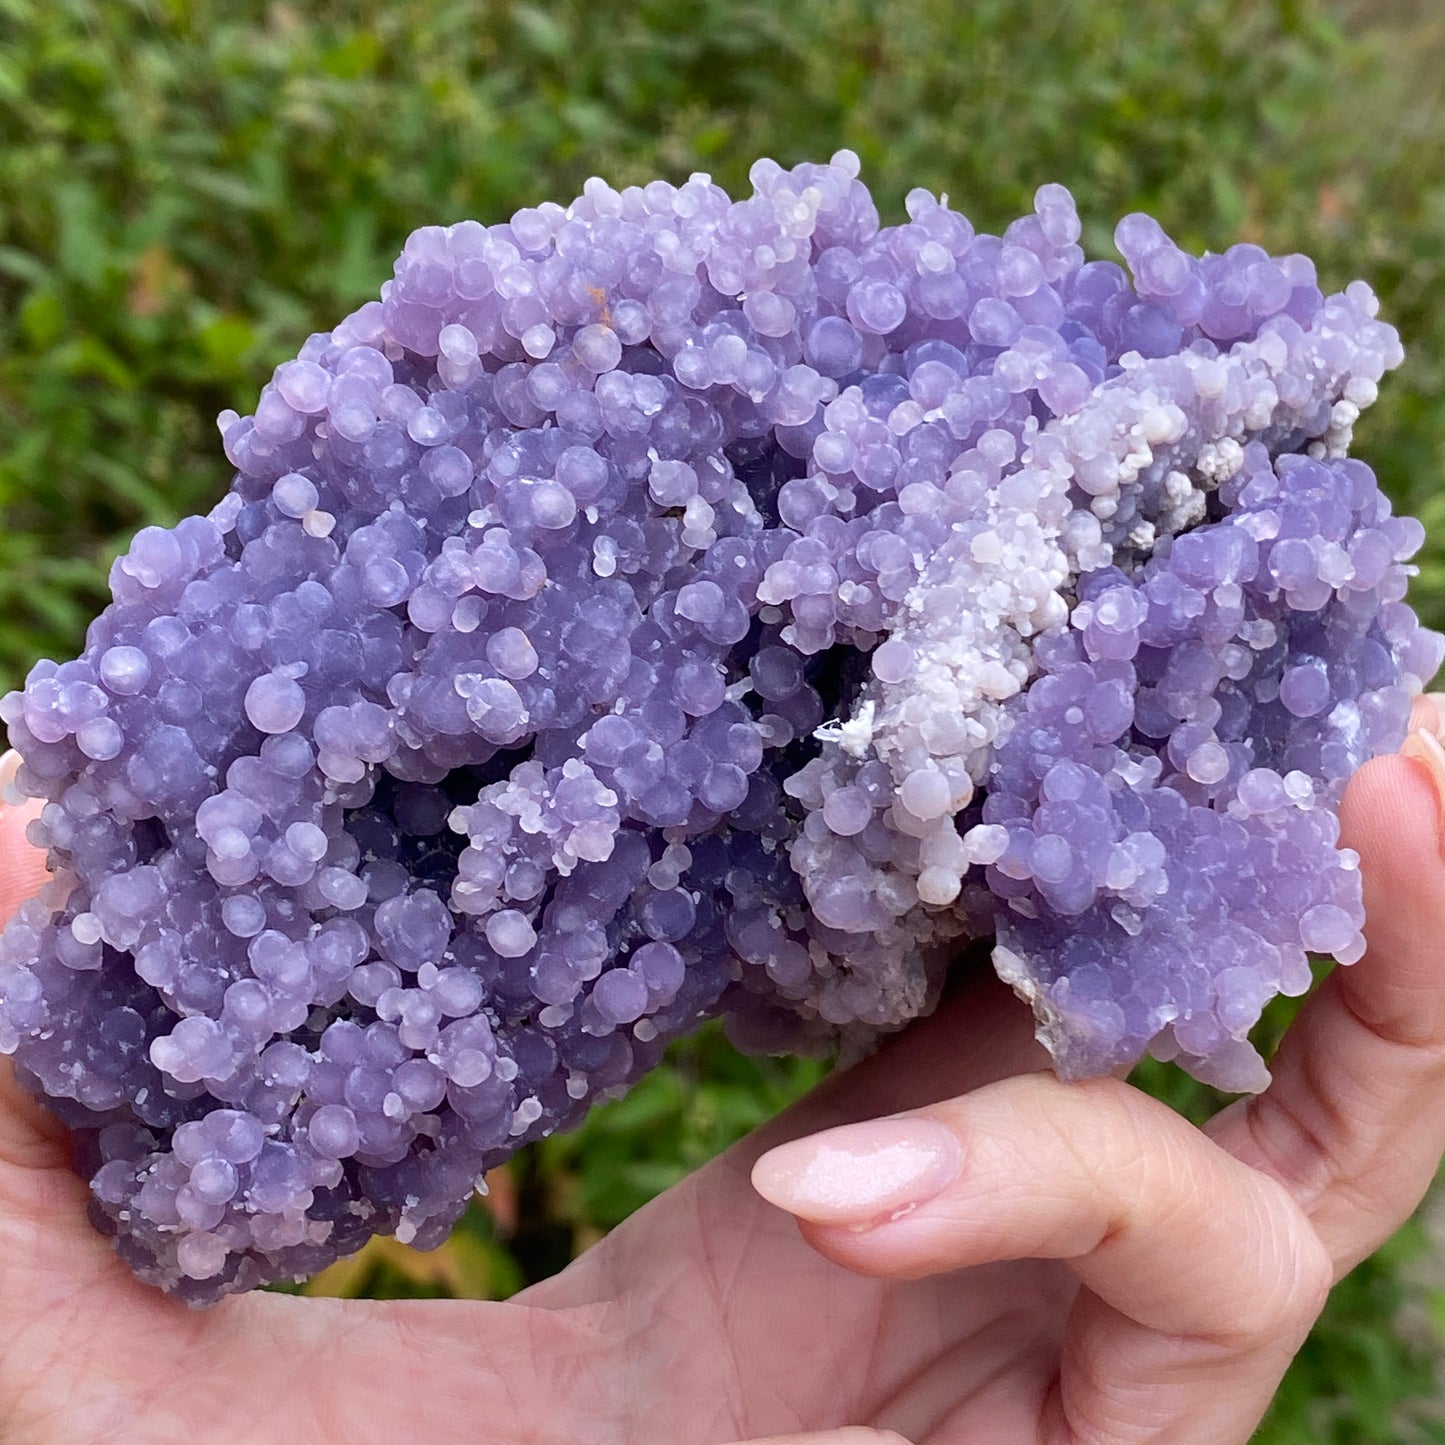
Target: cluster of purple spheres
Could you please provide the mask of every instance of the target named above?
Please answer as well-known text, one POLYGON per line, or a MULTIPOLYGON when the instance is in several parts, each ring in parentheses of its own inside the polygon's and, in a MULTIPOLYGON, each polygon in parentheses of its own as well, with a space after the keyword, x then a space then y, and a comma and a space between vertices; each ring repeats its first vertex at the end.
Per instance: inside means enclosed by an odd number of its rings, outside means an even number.
POLYGON ((1270 996, 1307 987, 1309 952, 1351 961, 1362 951, 1358 859, 1338 848, 1334 807, 1353 768, 1403 739, 1411 700, 1442 656, 1402 599, 1421 527, 1392 513, 1368 468, 1346 456, 1352 425, 1402 351, 1363 283, 1326 298, 1309 261, 1244 245, 1196 259, 1140 215, 1117 231, 1127 266, 1084 260, 1072 197, 1054 185, 997 238, 922 190, 907 196, 908 222, 884 229, 850 152, 823 165, 755 165, 752 197, 734 202, 705 176, 617 191, 594 179, 575 202, 414 233, 382 294, 278 368, 251 416, 219 419, 235 485, 211 514, 138 533, 77 661, 39 664, 0 708, 20 757, 18 792, 47 800, 34 832, 59 876, 0 939, 0 1049, 91 1148, 96 1216, 139 1275, 195 1303, 315 1271, 381 1232, 427 1247, 442 1241, 487 1168, 623 1090, 701 1019, 721 1013, 753 1048, 861 1048, 930 1008, 961 942, 992 937, 996 968, 1033 1006, 1062 1073, 1097 1074, 1154 1051, 1229 1089, 1259 1088, 1267 1075, 1245 1035, 1270 996))

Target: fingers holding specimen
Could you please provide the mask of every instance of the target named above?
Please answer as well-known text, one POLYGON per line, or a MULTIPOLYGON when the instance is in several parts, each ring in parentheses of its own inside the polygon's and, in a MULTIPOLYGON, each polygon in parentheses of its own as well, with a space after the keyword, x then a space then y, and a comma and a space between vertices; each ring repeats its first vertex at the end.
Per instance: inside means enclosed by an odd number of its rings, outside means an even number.
POLYGON ((1232 1339, 1267 1333, 1317 1304, 1322 1284, 1318 1247, 1303 1218, 1280 1186, 1229 1156, 1165 1106, 1110 1078, 1066 1085, 1046 1073, 1011 1079, 923 1111, 840 1128, 781 1146, 759 1159, 752 1178, 762 1196, 799 1217, 814 1248, 863 1273, 910 1279, 993 1261, 1038 1257, 1069 1260, 1087 1286, 1140 1323, 1159 1330, 1232 1339))
POLYGON ((864 1274, 912 1279, 998 1261, 1040 1257, 1067 1261, 1084 1286, 1069 1324, 1061 1370, 1039 1410, 1052 1439, 1211 1445, 1246 1440, 1322 1305, 1332 1278, 1329 1258, 1284 1189, 1226 1154, 1167 1108, 1112 1079, 1070 1085, 1040 1073, 1009 1080, 927 1110, 824 1133, 777 1149, 760 1159, 752 1177, 761 1194, 800 1217, 804 1235, 823 1255, 864 1274))

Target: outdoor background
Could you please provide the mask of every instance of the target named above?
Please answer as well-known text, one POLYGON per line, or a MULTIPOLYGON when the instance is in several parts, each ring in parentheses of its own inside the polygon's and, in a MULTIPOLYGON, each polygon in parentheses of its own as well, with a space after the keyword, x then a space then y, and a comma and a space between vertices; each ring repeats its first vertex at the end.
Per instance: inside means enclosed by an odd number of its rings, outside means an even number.
MULTIPOLYGON (((568 200, 594 172, 620 184, 705 170, 734 192, 763 153, 786 164, 852 146, 889 222, 913 185, 943 192, 984 230, 1003 227, 1047 180, 1067 183, 1080 201, 1089 251, 1109 257, 1118 216, 1147 208, 1187 247, 1221 249, 1239 238, 1316 257, 1327 288, 1369 278, 1411 353, 1359 430, 1358 446, 1399 504, 1433 528, 1413 601, 1432 624, 1445 624, 1445 7, 1422 0, 718 0, 581 0, 550 6, 483 0, 0 0, 0 691, 17 684, 37 656, 70 657, 103 600, 106 567, 137 527, 209 508, 229 481, 213 420, 222 407, 248 411, 274 366, 377 290, 410 228, 472 216, 491 222, 543 199, 568 200)), ((384 1241, 310 1285, 312 1292, 502 1295, 554 1269, 634 1208, 771 1113, 818 1077, 817 1065, 738 1059, 714 1031, 682 1047, 628 1098, 494 1175, 492 1193, 441 1251, 421 1256, 384 1241)), ((1445 1324, 1442 1268, 1420 1220, 1341 1286, 1259 1437, 1265 1445, 1445 1442, 1436 1371, 1445 1324)), ((1159 1068, 1144 1080, 1197 1117, 1214 1106, 1206 1092, 1159 1068)))

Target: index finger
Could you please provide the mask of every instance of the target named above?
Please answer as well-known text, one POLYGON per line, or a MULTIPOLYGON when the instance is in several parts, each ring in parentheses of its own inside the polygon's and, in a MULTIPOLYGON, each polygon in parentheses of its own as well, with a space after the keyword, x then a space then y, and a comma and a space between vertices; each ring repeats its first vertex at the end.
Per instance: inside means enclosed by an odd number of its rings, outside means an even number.
POLYGON ((1429 1188, 1445 1146, 1445 752, 1438 744, 1439 713, 1435 713, 1425 742, 1415 733, 1403 754, 1375 759, 1353 779, 1341 809, 1342 842, 1360 853, 1365 895, 1367 952, 1355 966, 1335 969, 1289 1029, 1272 1064, 1273 1082, 1262 1095, 1230 1106, 1207 1129, 1225 1149, 1284 1183, 1311 1219, 1342 1274, 1370 1253, 1401 1225, 1429 1188))

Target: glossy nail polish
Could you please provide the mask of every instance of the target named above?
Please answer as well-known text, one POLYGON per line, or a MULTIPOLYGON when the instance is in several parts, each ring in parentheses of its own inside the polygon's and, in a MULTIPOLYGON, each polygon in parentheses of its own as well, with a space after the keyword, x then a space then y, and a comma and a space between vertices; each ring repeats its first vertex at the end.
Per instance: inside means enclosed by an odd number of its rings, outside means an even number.
POLYGON ((846 1225, 864 1225, 904 1213, 937 1196, 960 1175, 963 1151, 955 1133, 933 1118, 910 1115, 869 1121, 828 1131, 779 1146, 761 1157, 753 1167, 753 1185, 764 1198, 795 1215, 815 1222, 846 1225))

